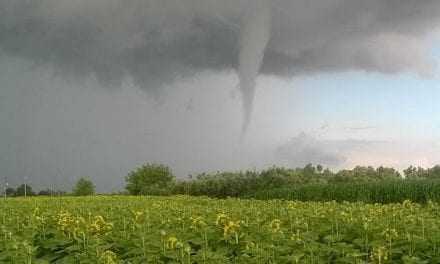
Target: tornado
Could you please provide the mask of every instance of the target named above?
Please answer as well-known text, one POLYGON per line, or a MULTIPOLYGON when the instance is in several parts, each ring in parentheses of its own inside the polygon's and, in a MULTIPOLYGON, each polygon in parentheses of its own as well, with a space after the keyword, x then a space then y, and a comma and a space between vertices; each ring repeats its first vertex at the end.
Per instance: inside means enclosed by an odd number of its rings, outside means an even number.
POLYGON ((253 6, 246 11, 242 24, 240 40, 240 48, 238 72, 240 89, 242 98, 243 110, 243 120, 242 133, 245 134, 250 122, 253 106, 253 101, 255 96, 256 82, 263 61, 265 50, 270 39, 271 19, 271 10, 268 1, 258 0, 253 6))

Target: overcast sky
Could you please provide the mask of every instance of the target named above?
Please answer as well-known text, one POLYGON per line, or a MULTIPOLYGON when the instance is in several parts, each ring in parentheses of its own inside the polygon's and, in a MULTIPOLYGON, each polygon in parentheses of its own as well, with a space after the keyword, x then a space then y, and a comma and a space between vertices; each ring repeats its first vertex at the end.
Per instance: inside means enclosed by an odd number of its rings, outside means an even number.
POLYGON ((0 4, 0 177, 6 177, 11 184, 22 182, 25 176, 36 187, 53 185, 67 190, 80 176, 89 176, 96 182, 99 191, 122 190, 124 177, 129 171, 145 162, 158 162, 168 164, 178 177, 205 171, 263 168, 273 164, 294 167, 313 162, 335 169, 363 165, 405 167, 411 165, 430 166, 440 162, 439 77, 436 65, 440 57, 440 45, 438 33, 440 2, 436 1, 325 1, 246 1, 194 0, 161 2, 157 0, 139 0, 124 4, 119 1, 43 1, 6 0, 0 4))

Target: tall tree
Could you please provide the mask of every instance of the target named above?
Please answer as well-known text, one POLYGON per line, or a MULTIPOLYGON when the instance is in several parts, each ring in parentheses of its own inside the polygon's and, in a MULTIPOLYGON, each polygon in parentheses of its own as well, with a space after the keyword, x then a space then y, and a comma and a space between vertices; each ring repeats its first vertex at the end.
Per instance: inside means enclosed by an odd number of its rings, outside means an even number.
POLYGON ((73 190, 73 195, 79 196, 83 196, 92 195, 95 193, 95 186, 92 181, 88 179, 83 177, 84 178, 80 178, 76 184, 73 190))
POLYGON ((132 195, 162 194, 167 192, 174 181, 175 178, 171 171, 169 167, 159 164, 146 164, 129 173, 126 177, 126 190, 132 195))
POLYGON ((16 189, 15 194, 15 196, 31 196, 35 194, 31 186, 27 184, 22 184, 16 189))

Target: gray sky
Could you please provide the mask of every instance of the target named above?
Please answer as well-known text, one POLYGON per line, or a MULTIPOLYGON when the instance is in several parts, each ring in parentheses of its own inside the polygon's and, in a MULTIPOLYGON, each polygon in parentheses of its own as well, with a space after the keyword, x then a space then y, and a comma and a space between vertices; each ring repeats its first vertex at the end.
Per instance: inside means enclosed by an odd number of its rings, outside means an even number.
POLYGON ((5 0, 0 3, 0 163, 1 173, 13 183, 21 182, 26 175, 35 186, 56 185, 60 188, 68 188, 79 176, 89 176, 96 181, 100 191, 119 190, 128 171, 145 162, 162 162, 171 166, 178 176, 204 171, 262 168, 270 165, 301 166, 308 162, 321 163, 334 169, 356 165, 389 165, 401 168, 412 163, 427 166, 438 162, 438 127, 435 118, 439 114, 432 98, 440 98, 436 88, 440 2, 433 0, 388 0, 269 1, 257 0, 137 0, 123 3, 118 0, 41 0, 37 1, 5 0), (382 104, 380 99, 392 93, 388 104, 382 104), (402 106, 412 106, 411 97, 417 111, 402 106))

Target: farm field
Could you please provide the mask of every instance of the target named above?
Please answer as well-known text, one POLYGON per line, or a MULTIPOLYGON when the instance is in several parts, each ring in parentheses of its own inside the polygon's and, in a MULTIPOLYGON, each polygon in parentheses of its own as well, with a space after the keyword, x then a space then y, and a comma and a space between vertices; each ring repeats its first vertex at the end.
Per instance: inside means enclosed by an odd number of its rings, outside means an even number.
POLYGON ((429 202, 423 205, 406 201, 402 203, 385 205, 377 204, 322 202, 303 202, 272 200, 265 201, 232 199, 218 199, 184 196, 163 197, 119 196, 95 196, 82 198, 65 197, 55 198, 14 198, 0 201, 0 263, 214 263, 440 263, 440 204, 429 202))

